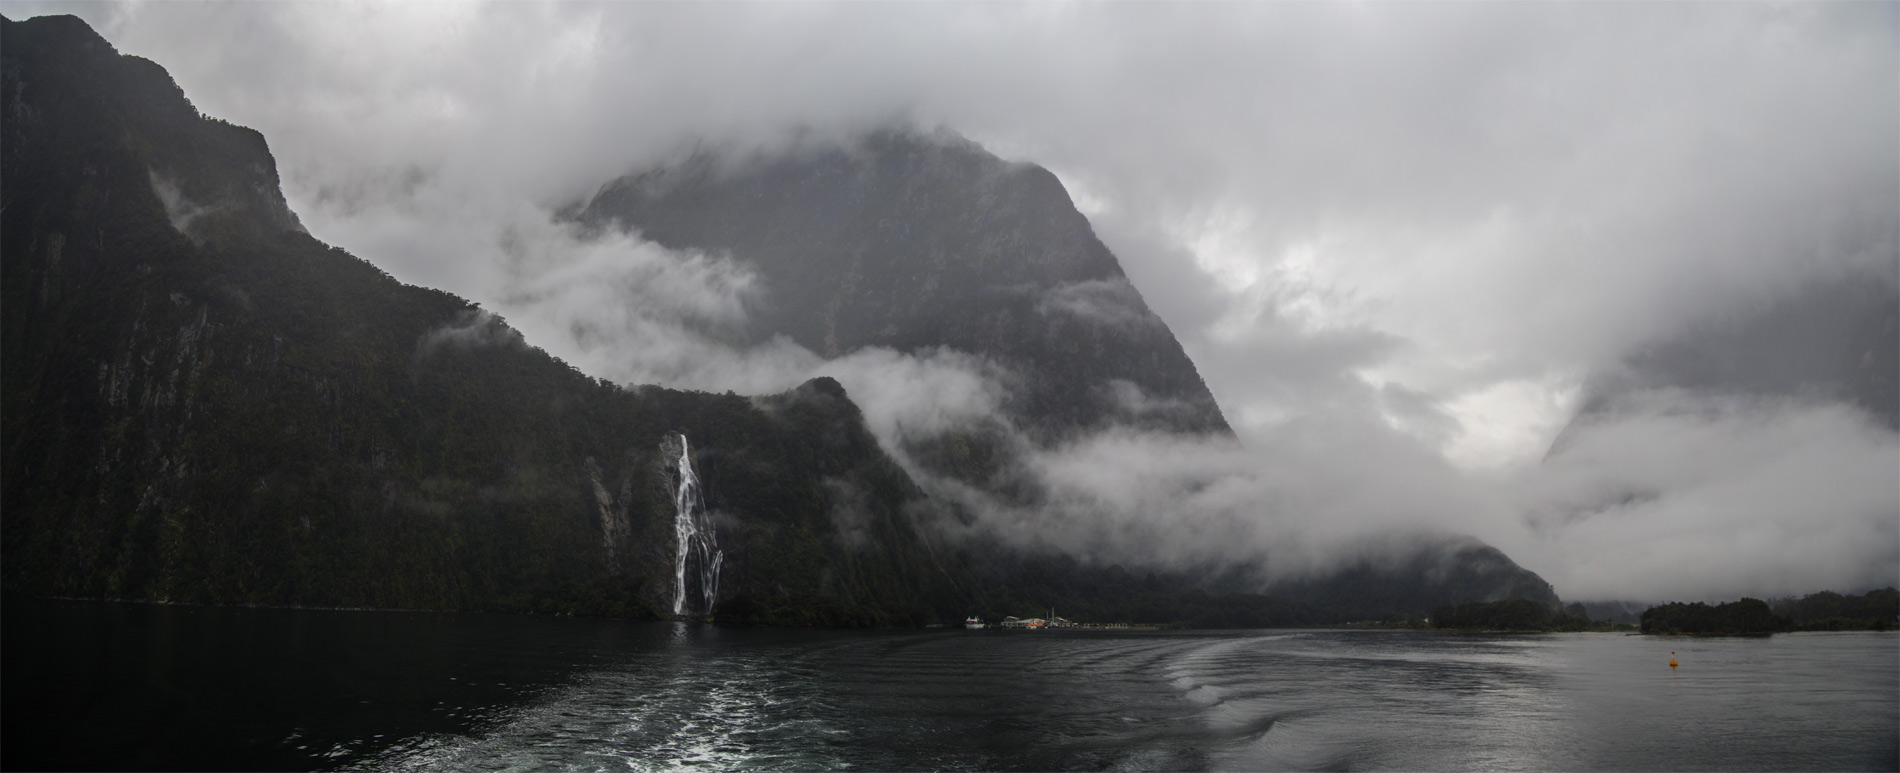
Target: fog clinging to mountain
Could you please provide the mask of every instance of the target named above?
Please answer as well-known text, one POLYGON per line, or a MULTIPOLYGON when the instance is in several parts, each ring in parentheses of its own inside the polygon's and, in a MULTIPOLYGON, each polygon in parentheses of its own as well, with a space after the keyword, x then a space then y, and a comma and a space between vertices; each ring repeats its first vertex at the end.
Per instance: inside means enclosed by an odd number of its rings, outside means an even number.
POLYGON ((1010 536, 1120 560, 1138 548, 1156 562, 1188 565, 1264 555, 1287 572, 1309 569, 1384 531, 1424 528, 1477 535, 1546 577, 1568 598, 1714 599, 1894 584, 1900 565, 1900 439, 1866 412, 1824 394, 1737 396, 1658 387, 1631 394, 1546 453, 1579 410, 1590 383, 1648 346, 1829 281, 1896 288, 1900 249, 1900 18, 1893 4, 1100 4, 682 5, 679 4, 7 4, 9 18, 63 11, 84 17, 121 50, 163 63, 200 110, 263 131, 282 169, 287 198, 309 231, 409 281, 459 293, 506 317, 527 339, 591 374, 619 381, 760 394, 824 373, 840 378, 882 439, 993 417, 1008 375, 967 353, 861 350, 830 362, 786 340, 738 346, 730 333, 768 287, 732 256, 673 252, 626 234, 585 234, 554 216, 614 177, 710 149, 736 154, 825 145, 892 122, 951 128, 1005 157, 1050 167, 1195 362, 1240 437, 1238 445, 1116 430, 1033 453, 1030 466, 1055 503, 1036 512, 995 511, 991 526, 1010 536))

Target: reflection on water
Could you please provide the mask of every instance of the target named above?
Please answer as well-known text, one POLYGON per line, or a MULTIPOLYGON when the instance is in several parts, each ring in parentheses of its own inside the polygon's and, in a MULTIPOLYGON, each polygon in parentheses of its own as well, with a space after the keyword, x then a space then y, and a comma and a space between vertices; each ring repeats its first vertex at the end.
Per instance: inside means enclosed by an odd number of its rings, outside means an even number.
POLYGON ((4 682, 4 767, 11 769, 303 769, 343 763, 381 749, 406 734, 467 732, 497 721, 578 673, 600 666, 606 653, 638 643, 640 629, 536 619, 528 626, 509 616, 242 609, 8 599, 4 607, 4 682))
POLYGON ((5 767, 443 770, 867 769, 1187 770, 1196 769, 1862 770, 1900 768, 1900 638, 1892 634, 1799 634, 1757 639, 1662 639, 1599 634, 1500 636, 1358 631, 1144 632, 823 632, 461 614, 208 609, 66 602, 9 602, 5 622, 5 767), (1683 664, 1673 673, 1666 664, 1673 649, 1683 664))

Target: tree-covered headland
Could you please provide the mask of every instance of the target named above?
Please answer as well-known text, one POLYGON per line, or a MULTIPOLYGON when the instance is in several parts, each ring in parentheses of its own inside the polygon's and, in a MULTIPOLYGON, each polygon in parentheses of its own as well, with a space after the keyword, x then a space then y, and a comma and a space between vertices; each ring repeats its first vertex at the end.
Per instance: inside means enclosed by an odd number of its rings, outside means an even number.
POLYGON ((1776 615, 1784 620, 1788 630, 1803 631, 1870 630, 1895 630, 1900 620, 1900 590, 1890 587, 1869 591, 1857 596, 1825 591, 1797 599, 1792 597, 1774 600, 1769 603, 1776 615))
POLYGON ((1641 632, 1648 634, 1681 634, 1726 635, 1825 630, 1894 630, 1900 617, 1900 590, 1885 588, 1858 595, 1842 595, 1827 590, 1798 599, 1779 599, 1773 604, 1752 597, 1715 605, 1703 603, 1670 603, 1650 608, 1641 617, 1641 632))

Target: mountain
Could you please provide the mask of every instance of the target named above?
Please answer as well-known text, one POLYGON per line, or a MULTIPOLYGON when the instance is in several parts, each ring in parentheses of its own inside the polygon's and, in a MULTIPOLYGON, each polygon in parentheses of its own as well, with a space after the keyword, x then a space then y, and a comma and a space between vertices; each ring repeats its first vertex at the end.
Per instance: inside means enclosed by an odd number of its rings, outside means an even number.
POLYGON ((1217 404, 1168 326, 1151 311, 1053 174, 1033 164, 1004 162, 974 143, 945 132, 927 134, 908 129, 876 131, 841 145, 732 158, 703 153, 677 165, 612 180, 573 214, 584 224, 633 230, 662 246, 727 254, 757 271, 766 286, 741 336, 754 343, 780 334, 829 359, 874 345, 914 354, 941 346, 991 359, 1013 376, 1002 410, 1013 425, 1044 444, 1117 424, 1178 432, 1232 435, 1217 404))
MULTIPOLYGON (((1008 163, 950 132, 886 128, 841 144, 739 156, 700 152, 683 163, 619 177, 568 214, 591 228, 629 230, 669 248, 727 255, 755 270, 765 283, 739 342, 752 344, 780 334, 828 358, 877 345, 912 354, 945 348, 987 357, 1014 375, 1002 412, 1030 446, 1054 444, 1114 426, 1232 438, 1220 409, 1167 325, 1151 312, 1055 176, 1034 164, 1008 163)), ((1427 611, 1441 604, 1528 598, 1554 605, 1558 598, 1547 582, 1477 540, 1422 536, 1390 562, 1356 564, 1327 574, 1265 586, 1272 595, 1299 600, 1313 619, 1361 619, 1399 610, 1427 611)), ((962 489, 928 483, 936 475, 969 483, 1020 507, 1038 504, 1036 481, 1020 472, 1026 451, 1009 430, 979 427, 934 437, 897 437, 898 449, 935 494, 955 501, 962 489)), ((982 544, 966 560, 1013 588, 1048 588, 1040 596, 1066 599, 1066 609, 1088 609, 1090 601, 1028 566, 1071 565, 1052 555, 1023 560, 1003 544, 982 544)), ((1195 585, 1259 592, 1259 582, 1198 579, 1195 585)), ((1141 589, 1096 566, 1096 583, 1141 589)), ((1294 611, 1279 609, 1259 619, 1282 619, 1294 611)))
POLYGON ((1534 573, 1523 568, 1498 549, 1468 536, 1420 535, 1401 554, 1377 560, 1368 558, 1350 562, 1334 571, 1314 577, 1285 580, 1267 586, 1270 594, 1300 599, 1346 619, 1376 619, 1397 610, 1433 610, 1440 606, 1527 599, 1554 610, 1561 602, 1553 587, 1534 573))
POLYGON ((916 522, 923 495, 879 447, 839 384, 822 379, 765 399, 616 386, 589 378, 527 344, 501 320, 452 295, 400 283, 372 265, 306 235, 280 195, 275 162, 259 133, 200 115, 160 66, 116 51, 82 22, 68 16, 4 22, 4 189, 0 189, 0 297, 4 306, 0 392, 3 583, 9 593, 188 602, 572 612, 640 616, 670 613, 675 593, 677 449, 683 433, 702 484, 706 525, 726 557, 716 597, 739 617, 779 623, 910 624, 961 618, 969 604, 967 573, 935 558, 916 522))
MULTIPOLYGON (((914 625, 1060 608, 1088 619, 1238 625, 1315 623, 1494 597, 1513 588, 1549 589, 1531 572, 1455 546, 1422 546, 1420 562, 1357 567, 1273 597, 1188 574, 1123 569, 942 536, 956 504, 932 496, 875 438, 843 385, 825 377, 760 398, 616 385, 588 377, 524 341, 504 320, 454 295, 409 285, 305 232, 284 201, 269 146, 257 132, 200 114, 159 65, 120 53, 71 16, 0 23, 0 513, 0 588, 8 593, 195 603, 488 610, 649 617, 681 616, 780 624, 914 625)), ((651 238, 754 258, 767 245, 792 268, 761 269, 776 292, 747 336, 791 332, 819 352, 963 345, 1008 367, 1017 381, 997 436, 1049 443, 1112 424, 1225 437, 1228 428, 1188 360, 1045 170, 1002 162, 957 139, 884 133, 856 147, 723 169, 705 160, 609 185, 582 217, 603 225, 610 203, 624 203, 651 238)), ((963 437, 908 449, 952 472, 1008 465, 963 437)))

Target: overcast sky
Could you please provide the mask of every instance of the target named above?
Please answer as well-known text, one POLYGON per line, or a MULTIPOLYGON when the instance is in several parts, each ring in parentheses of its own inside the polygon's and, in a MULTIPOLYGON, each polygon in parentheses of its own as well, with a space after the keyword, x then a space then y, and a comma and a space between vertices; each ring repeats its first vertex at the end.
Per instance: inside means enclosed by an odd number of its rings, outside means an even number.
MULTIPOLYGON (((163 64, 203 112, 262 130, 278 159, 288 198, 311 232, 413 282, 458 292, 503 313, 535 343, 600 376, 755 392, 817 365, 796 347, 736 353, 677 335, 680 318, 711 325, 740 313, 744 267, 637 242, 568 244, 546 214, 620 174, 673 159, 697 144, 748 147, 837 136, 895 120, 952 128, 1010 159, 1038 162, 1056 172, 1151 306, 1175 331, 1249 449, 1244 455, 1180 448, 1169 438, 1105 435, 1038 461, 1088 511, 1122 513, 1124 533, 1153 526, 1152 513, 1188 506, 1255 542, 1312 540, 1311 523, 1436 524, 1494 542, 1571 598, 1713 598, 1895 583, 1900 561, 1900 444, 1846 406, 1651 396, 1646 409, 1583 436, 1562 464, 1543 456, 1575 411, 1583 383, 1644 344, 1824 280, 1854 275, 1894 283, 1900 187, 1900 5, 1654 3, 893 4, 382 4, 375 3, 6 3, 10 19, 57 11, 81 15, 120 49, 163 64), (1313 515, 1297 534, 1248 520, 1263 500, 1313 515), (637 299, 583 298, 607 270, 642 280, 637 299), (618 343, 580 340, 576 316, 611 314, 618 343)), ((981 412, 984 386, 929 374, 973 372, 951 352, 895 364, 873 352, 833 367, 956 392, 942 399, 981 412)))

